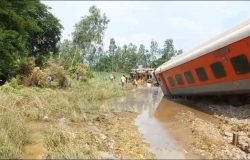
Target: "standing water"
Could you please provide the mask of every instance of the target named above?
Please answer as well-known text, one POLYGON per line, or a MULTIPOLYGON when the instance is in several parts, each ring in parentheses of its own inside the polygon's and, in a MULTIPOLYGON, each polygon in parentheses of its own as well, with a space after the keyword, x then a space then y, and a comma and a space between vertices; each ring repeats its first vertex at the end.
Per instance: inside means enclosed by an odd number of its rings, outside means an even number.
POLYGON ((125 97, 115 98, 110 102, 109 100, 109 105, 112 105, 116 111, 134 111, 139 113, 138 117, 135 119, 135 123, 138 127, 143 136, 150 145, 150 151, 154 153, 157 159, 168 158, 176 159, 191 158, 199 158, 189 150, 185 148, 183 143, 183 139, 189 138, 189 131, 184 129, 179 130, 180 126, 172 125, 174 120, 174 116, 177 112, 181 110, 182 108, 169 103, 164 97, 163 99, 163 93, 159 87, 140 87, 133 90, 125 97), (181 135, 180 137, 177 135, 181 135))

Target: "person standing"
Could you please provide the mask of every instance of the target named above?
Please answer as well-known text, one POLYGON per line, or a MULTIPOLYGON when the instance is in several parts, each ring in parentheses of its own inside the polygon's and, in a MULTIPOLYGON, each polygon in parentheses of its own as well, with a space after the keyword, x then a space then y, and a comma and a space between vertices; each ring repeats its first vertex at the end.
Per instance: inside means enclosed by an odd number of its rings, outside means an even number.
POLYGON ((52 83, 53 79, 52 75, 49 74, 47 79, 48 81, 48 85, 50 88, 51 85, 51 81, 52 83))
POLYGON ((115 78, 113 73, 111 73, 109 77, 111 81, 114 81, 115 78))
POLYGON ((136 78, 134 78, 133 83, 136 87, 138 86, 138 82, 137 82, 136 78))
POLYGON ((126 82, 126 78, 124 74, 121 78, 121 82, 122 86, 123 87, 126 82))

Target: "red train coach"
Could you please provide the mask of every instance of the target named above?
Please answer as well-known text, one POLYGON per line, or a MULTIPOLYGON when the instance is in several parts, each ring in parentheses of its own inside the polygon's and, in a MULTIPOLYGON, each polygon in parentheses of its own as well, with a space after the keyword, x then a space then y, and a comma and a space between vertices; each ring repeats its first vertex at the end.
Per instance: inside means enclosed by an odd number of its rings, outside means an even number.
POLYGON ((205 95, 222 95, 225 97, 230 97, 230 100, 237 102, 237 103, 242 102, 250 95, 250 63, 249 65, 250 57, 250 20, 247 20, 239 25, 219 35, 200 46, 178 56, 174 57, 160 66, 155 70, 155 74, 164 94, 169 97, 178 96, 183 96, 187 97, 205 95))

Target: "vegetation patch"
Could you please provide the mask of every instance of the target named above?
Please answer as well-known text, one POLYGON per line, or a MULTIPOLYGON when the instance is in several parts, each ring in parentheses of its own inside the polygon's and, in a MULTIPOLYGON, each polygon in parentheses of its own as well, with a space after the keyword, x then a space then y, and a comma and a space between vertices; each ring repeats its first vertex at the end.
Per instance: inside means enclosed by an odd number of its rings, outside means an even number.
POLYGON ((34 130, 28 124, 31 122, 36 124, 44 123, 39 131, 43 138, 44 147, 48 151, 44 153, 47 158, 98 158, 112 155, 118 157, 122 156, 131 158, 136 157, 147 157, 146 150, 147 145, 143 143, 143 140, 138 133, 137 127, 133 125, 133 119, 136 115, 129 115, 134 113, 124 113, 123 116, 113 112, 114 109, 108 106, 102 105, 104 100, 117 96, 124 96, 126 93, 126 89, 122 88, 120 84, 116 82, 112 82, 101 75, 106 75, 99 73, 95 73, 95 78, 90 79, 86 82, 82 82, 71 78, 71 88, 65 89, 42 88, 36 87, 26 87, 18 84, 15 79, 10 82, 3 85, 0 89, 1 102, 0 107, 1 111, 0 124, 1 128, 0 141, 1 145, 0 150, 0 157, 11 158, 18 158, 22 157, 29 158, 26 156, 21 156, 26 154, 24 148, 28 145, 32 147, 34 130), (127 142, 127 147, 120 145, 127 141, 125 136, 126 132, 132 136, 131 139, 138 138, 138 142, 127 142), (138 147, 139 144, 145 147, 135 153, 130 150, 134 145, 138 147), (132 126, 124 133, 125 128, 132 126), (125 147, 124 152, 118 149, 125 147), (116 126, 114 131, 109 129, 116 126), (125 135, 120 137, 116 134, 125 135), (140 156, 138 152, 142 152, 140 156), (124 118, 118 118, 122 116, 124 118), (122 124, 119 126, 116 124, 122 124))

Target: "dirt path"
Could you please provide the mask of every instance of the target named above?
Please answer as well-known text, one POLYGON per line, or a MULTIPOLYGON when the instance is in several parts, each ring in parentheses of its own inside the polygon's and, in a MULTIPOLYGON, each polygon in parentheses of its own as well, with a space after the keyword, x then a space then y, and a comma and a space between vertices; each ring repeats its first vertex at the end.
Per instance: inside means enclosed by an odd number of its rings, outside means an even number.
POLYGON ((43 139, 43 134, 46 129, 48 126, 49 125, 45 122, 30 122, 27 126, 28 129, 30 134, 30 143, 24 146, 23 150, 23 154, 21 155, 21 159, 42 159, 46 158, 46 150, 44 146, 43 139))

